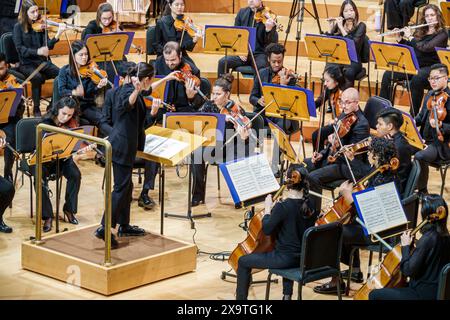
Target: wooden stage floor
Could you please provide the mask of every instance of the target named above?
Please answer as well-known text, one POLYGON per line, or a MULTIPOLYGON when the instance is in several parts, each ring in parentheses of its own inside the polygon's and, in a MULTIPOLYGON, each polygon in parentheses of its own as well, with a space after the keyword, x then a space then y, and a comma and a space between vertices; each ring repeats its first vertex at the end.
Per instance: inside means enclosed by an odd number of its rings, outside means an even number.
MULTIPOLYGON (((191 230, 188 220, 171 218, 165 218, 165 236, 192 243, 194 239, 201 253, 197 257, 197 267, 196 271, 154 283, 108 297, 108 299, 202 299, 225 300, 234 299, 235 279, 229 278, 224 281, 220 279, 221 272, 231 270, 226 261, 210 260, 210 254, 202 252, 215 253, 233 250, 237 243, 244 240, 246 235, 239 225, 243 220, 244 211, 235 209, 223 178, 220 200, 218 197, 216 168, 212 167, 208 176, 206 204, 194 208, 194 215, 209 211, 213 213, 211 218, 199 219, 195 221, 196 230, 191 230)), ((5 220, 15 231, 11 234, 0 233, 0 299, 105 299, 105 296, 71 285, 74 281, 74 275, 68 270, 67 283, 53 279, 21 269, 21 254, 20 250, 22 242, 34 235, 34 224, 29 215, 29 182, 26 178, 24 185, 17 187, 12 209, 7 209, 4 216, 5 220)), ((100 222, 103 209, 103 195, 101 189, 103 169, 95 165, 90 161, 81 161, 79 165, 82 175, 82 185, 79 197, 79 217, 80 225, 76 226, 61 222, 61 229, 80 228, 100 222)), ((166 171, 166 207, 168 213, 185 213, 187 206, 187 178, 180 179, 173 168, 166 171)), ((159 206, 148 212, 137 206, 137 201, 133 201, 132 208, 131 222, 155 233, 159 232, 160 222, 159 206)), ((311 290, 317 283, 308 284, 304 290, 304 299, 336 299, 336 296, 318 295, 311 290)), ((259 284, 251 287, 248 299, 264 299, 265 285, 259 284)), ((440 187, 440 178, 437 172, 433 169, 430 176, 430 192, 438 192, 440 187)), ((271 299, 281 299, 281 283, 272 286, 271 299)), ((142 187, 134 175, 134 187, 133 198, 137 199, 142 187)), ((256 274, 255 279, 264 280, 268 274, 264 271, 256 274)), ((362 267, 367 268, 367 254, 362 254, 362 267)), ((448 188, 445 194, 446 200, 450 202, 450 194, 448 188)), ((151 192, 152 197, 157 200, 157 189, 151 192)), ((307 154, 311 154, 311 145, 307 143, 307 154)), ((0 160, 0 171, 3 167, 3 160, 0 160)), ((74 246, 80 245, 74 238, 74 246)), ((355 284, 352 288, 357 289, 359 285, 355 284)), ((50 187, 55 190, 53 182, 50 187)))

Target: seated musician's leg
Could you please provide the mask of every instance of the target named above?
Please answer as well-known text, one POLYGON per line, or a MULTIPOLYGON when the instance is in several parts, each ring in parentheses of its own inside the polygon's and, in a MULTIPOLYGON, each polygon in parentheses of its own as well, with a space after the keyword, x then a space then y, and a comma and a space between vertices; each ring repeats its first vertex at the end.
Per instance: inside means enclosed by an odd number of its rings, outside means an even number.
POLYGON ((240 66, 248 65, 250 61, 242 61, 239 56, 228 56, 220 59, 218 65, 218 76, 219 76, 225 73, 228 73, 230 69, 233 69, 240 66), (225 63, 226 65, 227 70, 225 70, 225 63))
POLYGON ((418 189, 420 193, 428 193, 427 187, 429 175, 429 163, 438 160, 438 150, 434 145, 430 145, 425 149, 417 152, 414 157, 418 160, 421 167, 419 179, 418 184, 418 189))

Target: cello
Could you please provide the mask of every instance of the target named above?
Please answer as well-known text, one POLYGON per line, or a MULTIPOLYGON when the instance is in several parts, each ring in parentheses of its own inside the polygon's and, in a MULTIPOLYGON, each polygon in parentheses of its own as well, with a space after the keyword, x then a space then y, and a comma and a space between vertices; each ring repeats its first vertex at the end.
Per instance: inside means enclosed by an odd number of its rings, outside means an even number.
MULTIPOLYGON (((355 300, 368 300, 369 295, 372 290, 386 288, 393 288, 404 287, 407 285, 406 278, 401 274, 400 266, 402 258, 401 249, 401 244, 397 244, 391 251, 387 253, 380 265, 378 271, 370 277, 367 281, 356 293, 353 298, 355 300)), ((425 224, 445 218, 447 214, 445 208, 441 206, 437 210, 437 212, 430 215, 417 226, 411 233, 413 237, 425 224)))
MULTIPOLYGON (((243 242, 239 243, 235 249, 232 252, 229 258, 228 262, 235 272, 237 272, 238 266, 238 261, 240 257, 248 254, 255 253, 269 252, 273 250, 275 245, 275 239, 274 235, 265 235, 262 229, 264 213, 266 211, 263 209, 252 217, 249 223, 247 237, 243 242)), ((282 194, 286 187, 290 184, 298 184, 301 180, 301 175, 299 171, 293 170, 291 179, 287 179, 273 197, 275 202, 282 194)))

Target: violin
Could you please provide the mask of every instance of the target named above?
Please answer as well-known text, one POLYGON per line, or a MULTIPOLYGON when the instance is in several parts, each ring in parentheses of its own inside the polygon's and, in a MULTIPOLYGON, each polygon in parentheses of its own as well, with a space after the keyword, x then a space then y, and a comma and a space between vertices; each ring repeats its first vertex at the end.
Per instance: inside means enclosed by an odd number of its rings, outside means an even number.
POLYGON ((330 94, 330 102, 332 109, 333 118, 337 118, 342 112, 341 103, 341 97, 342 91, 339 89, 336 90, 330 94))
POLYGON ((371 136, 367 138, 362 140, 356 143, 344 146, 338 151, 333 155, 329 155, 327 159, 329 163, 334 163, 338 157, 344 153, 350 152, 353 156, 367 152, 367 149, 370 144, 371 140, 371 136))
MULTIPOLYGON (((151 108, 153 104, 153 99, 157 98, 150 95, 149 96, 145 96, 143 97, 145 104, 145 105, 147 108, 151 108)), ((167 103, 163 101, 161 102, 163 107, 163 108, 167 110, 168 111, 176 111, 175 106, 167 103)))
MULTIPOLYGON (((121 31, 119 25, 119 24, 117 21, 113 20, 110 24, 109 26, 103 26, 102 29, 102 33, 108 33, 117 32, 121 31)), ((143 51, 142 47, 134 45, 135 44, 131 43, 131 47, 136 50, 138 54, 142 54, 143 52, 143 51)))
POLYGON ((239 128, 248 128, 250 121, 250 119, 244 115, 241 111, 241 107, 232 101, 231 101, 221 109, 220 113, 225 115, 227 116, 227 120, 231 121, 233 123, 236 130, 239 128))
POLYGON ((178 15, 174 22, 174 26, 177 31, 181 31, 185 30, 191 37, 198 36, 202 37, 204 36, 204 32, 203 28, 199 26, 194 24, 192 19, 183 15, 178 15))
MULTIPOLYGON (((402 257, 401 248, 401 244, 398 244, 389 252, 385 256, 379 267, 378 272, 374 273, 360 289, 356 293, 353 298, 355 300, 367 300, 371 291, 375 289, 404 287, 407 285, 406 278, 402 274, 400 268, 402 257)), ((432 214, 422 221, 411 233, 412 237, 426 224, 438 220, 444 219, 447 215, 445 208, 441 206, 436 210, 437 212, 432 214)))
POLYGON ((263 6, 264 7, 258 9, 255 13, 254 16, 254 20, 257 22, 261 22, 265 24, 266 23, 268 19, 273 19, 271 20, 275 21, 276 27, 276 31, 279 32, 283 31, 283 25, 279 24, 277 21, 277 15, 272 11, 271 11, 269 7, 263 6))
MULTIPOLYGON (((349 203, 343 196, 340 196, 333 204, 329 211, 318 218, 316 222, 316 226, 322 225, 338 221, 344 224, 349 223, 352 217, 353 207, 353 202, 349 203)), ((356 192, 361 191, 365 189, 365 183, 371 178, 377 174, 383 172, 387 170, 397 170, 399 166, 399 161, 397 158, 393 157, 388 164, 383 165, 378 168, 365 177, 360 180, 354 185, 353 189, 353 193, 356 192)))
POLYGON ((182 82, 186 82, 189 79, 193 80, 195 85, 195 87, 199 87, 201 83, 201 82, 200 78, 196 76, 192 73, 192 69, 190 65, 188 63, 184 63, 184 65, 180 68, 179 72, 174 75, 182 82))
POLYGON ((79 26, 73 24, 69 24, 61 21, 62 22, 54 21, 49 19, 45 19, 41 16, 40 18, 32 23, 32 29, 36 32, 42 32, 46 30, 57 32, 58 29, 60 24, 64 24, 67 30, 68 29, 75 30, 79 32, 82 32, 85 27, 79 26))
POLYGON ((76 117, 72 117, 72 118, 63 124, 60 124, 60 127, 66 129, 72 129, 80 127, 78 121, 74 118, 76 117))
MULTIPOLYGON (((79 72, 81 77, 86 78, 90 78, 94 83, 94 84, 98 85, 101 80, 105 78, 107 78, 107 72, 104 70, 99 69, 99 68, 95 61, 92 61, 87 64, 83 66, 79 67, 79 72)), ((108 84, 112 87, 114 86, 113 85, 108 79, 108 84)))
POLYGON ((280 72, 285 72, 287 77, 290 78, 295 78, 298 82, 300 79, 300 75, 296 74, 294 71, 283 67, 283 68, 272 77, 272 83, 275 84, 281 84, 281 79, 280 72))
MULTIPOLYGON (((337 122, 338 131, 338 135, 340 139, 341 138, 345 136, 350 132, 351 128, 353 125, 358 119, 358 118, 355 112, 352 112, 348 114, 343 118, 337 122)), ((335 138, 333 142, 329 144, 330 150, 333 156, 335 152, 336 154, 338 147, 339 149, 339 142, 337 138, 335 138)))
POLYGON ((446 103, 449 97, 449 95, 443 90, 439 92, 434 92, 434 94, 432 99, 428 99, 427 104, 427 108, 430 112, 430 119, 434 119, 436 123, 435 127, 437 136, 439 141, 444 142, 444 137, 442 132, 439 128, 438 121, 444 121, 447 115, 446 103))
MULTIPOLYGON (((248 235, 245 240, 237 245, 237 246, 232 252, 229 258, 228 263, 236 272, 238 268, 238 261, 241 256, 253 253, 269 252, 273 250, 275 246, 275 239, 274 235, 266 236, 262 230, 262 222, 265 210, 262 210, 253 216, 249 223, 248 230, 248 235)), ((275 202, 282 194, 286 187, 290 184, 296 184, 300 182, 301 176, 299 172, 295 170, 293 170, 291 179, 287 179, 285 182, 273 197, 275 202)))

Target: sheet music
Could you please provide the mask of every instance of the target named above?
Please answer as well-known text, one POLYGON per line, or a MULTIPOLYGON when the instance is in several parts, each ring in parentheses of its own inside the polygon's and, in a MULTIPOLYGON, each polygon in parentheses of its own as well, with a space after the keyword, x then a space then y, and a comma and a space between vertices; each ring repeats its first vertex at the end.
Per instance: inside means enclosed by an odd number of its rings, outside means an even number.
POLYGON ((361 215, 367 228, 371 234, 390 229, 397 226, 408 223, 394 182, 392 182, 376 187, 372 190, 360 193, 354 194, 353 197, 357 205, 358 211, 361 215))
POLYGON ((144 152, 152 155, 167 159, 171 158, 184 149, 189 146, 188 143, 183 142, 175 139, 167 138, 151 134, 147 134, 146 137, 144 152))
POLYGON ((280 188, 278 183, 273 174, 269 164, 264 154, 261 154, 254 156, 232 163, 226 165, 232 183, 241 201, 244 201, 250 199, 276 191, 280 188))

